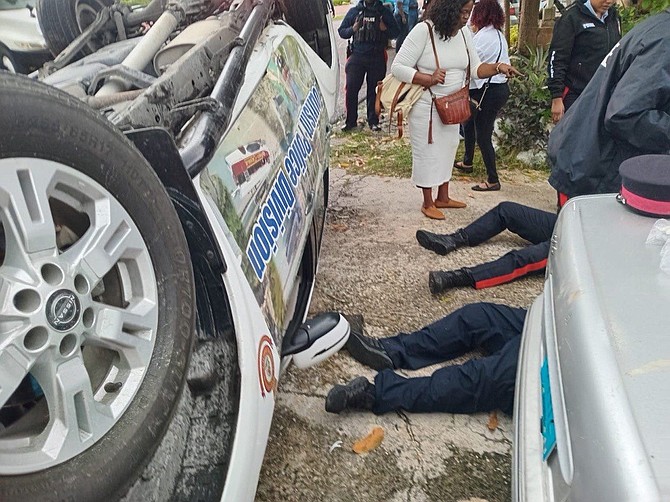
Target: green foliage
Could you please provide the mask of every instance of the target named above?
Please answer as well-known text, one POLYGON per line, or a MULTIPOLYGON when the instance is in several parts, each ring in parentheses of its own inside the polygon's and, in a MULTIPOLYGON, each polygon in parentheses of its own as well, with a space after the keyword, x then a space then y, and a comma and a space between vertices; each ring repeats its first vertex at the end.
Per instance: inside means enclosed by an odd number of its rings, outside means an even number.
POLYGON ((659 13, 670 6, 670 0, 640 0, 637 4, 626 7, 619 7, 619 12, 621 20, 621 25, 623 34, 627 33, 630 29, 641 21, 652 15, 659 13))
POLYGON ((510 27, 510 36, 509 47, 516 47, 518 42, 519 31, 519 27, 518 25, 514 25, 510 27))
POLYGON ((538 46, 528 57, 516 54, 511 56, 512 63, 524 76, 510 79, 510 98, 501 113, 500 129, 501 133, 497 138, 499 147, 502 151, 508 154, 525 150, 542 151, 546 149, 548 138, 548 125, 551 119, 550 102, 550 94, 546 86, 546 70, 548 50, 538 46))
POLYGON ((336 6, 343 5, 347 5, 350 3, 349 0, 333 0, 333 4, 336 6))

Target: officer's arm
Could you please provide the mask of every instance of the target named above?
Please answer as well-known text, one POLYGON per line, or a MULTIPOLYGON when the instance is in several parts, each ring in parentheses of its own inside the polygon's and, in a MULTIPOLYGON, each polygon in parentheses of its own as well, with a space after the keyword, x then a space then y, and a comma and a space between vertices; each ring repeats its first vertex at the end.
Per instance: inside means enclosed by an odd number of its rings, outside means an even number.
POLYGON ((571 60, 575 37, 575 33, 573 24, 567 14, 556 21, 550 46, 548 60, 548 74, 547 85, 551 94, 552 99, 561 97, 565 87, 565 79, 571 60))
POLYGON ((666 48, 660 42, 653 47, 645 49, 642 53, 638 54, 617 84, 607 106, 604 122, 605 129, 618 141, 628 143, 642 152, 651 154, 655 153, 664 154, 670 153, 670 116, 668 106, 670 102, 670 68, 658 62, 667 59, 666 48))
POLYGON ((358 13, 356 9, 350 9, 345 16, 339 28, 338 29, 338 33, 341 38, 346 39, 352 38, 354 34, 353 25, 358 13))
POLYGON ((389 39, 395 39, 400 33, 400 28, 392 12, 388 8, 383 8, 382 15, 382 20, 387 28, 386 32, 385 32, 389 39))

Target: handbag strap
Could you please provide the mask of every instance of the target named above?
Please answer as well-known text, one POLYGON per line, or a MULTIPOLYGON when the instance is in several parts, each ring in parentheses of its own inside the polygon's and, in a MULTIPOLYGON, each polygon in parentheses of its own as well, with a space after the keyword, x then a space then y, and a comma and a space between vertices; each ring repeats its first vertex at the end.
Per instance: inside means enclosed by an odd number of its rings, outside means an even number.
MULTIPOLYGON (((481 110, 481 105, 492 80, 493 76, 488 78, 483 87, 484 89, 478 101, 477 110, 481 110)), ((499 52, 497 57, 495 63, 498 63, 501 55, 502 49, 502 42, 500 32, 500 30, 497 30, 499 41, 499 52)))
MULTIPOLYGON (((501 39, 500 30, 496 30, 498 35, 499 41, 499 51, 495 61, 494 64, 499 62, 502 50, 502 41, 501 39)), ((488 87, 493 77, 493 75, 487 79, 486 86, 488 87)))
MULTIPOLYGON (((436 64, 436 68, 440 68, 439 59, 434 38, 433 30, 431 24, 426 21, 436 64)), ((468 63, 466 71, 466 79, 463 88, 469 88, 470 76, 470 57, 466 39, 461 30, 459 30, 462 35, 468 59, 468 63)), ((430 112, 428 136, 428 143, 433 144, 433 136, 432 131, 433 127, 433 109, 435 105, 433 103, 430 108, 430 112)), ((435 101, 435 96, 429 86, 428 89, 431 95, 433 102, 435 101)))
MULTIPOLYGON (((458 30, 462 35, 465 47, 468 60, 468 63, 466 71, 466 78, 464 83, 464 87, 469 87, 470 77, 470 59, 469 52, 466 39, 461 29, 458 30)), ((431 24, 426 21, 426 25, 427 24, 431 42, 436 64, 436 68, 440 68, 440 65, 435 43, 433 31, 431 24)), ((431 90, 431 95, 433 94, 431 90)))

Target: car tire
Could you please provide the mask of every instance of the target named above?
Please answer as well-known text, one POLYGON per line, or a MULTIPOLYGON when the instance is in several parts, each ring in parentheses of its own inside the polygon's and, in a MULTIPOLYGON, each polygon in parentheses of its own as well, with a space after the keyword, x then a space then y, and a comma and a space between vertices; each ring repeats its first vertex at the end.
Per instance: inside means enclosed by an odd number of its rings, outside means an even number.
POLYGON ((12 52, 7 48, 4 45, 0 44, 0 70, 4 70, 13 73, 23 73, 26 71, 23 67, 16 59, 12 52))
POLYGON ((0 389, 0 411, 5 411, 10 401, 23 403, 18 419, 0 424, 0 501, 115 501, 141 474, 169 425, 183 388, 194 337, 195 317, 193 275, 187 243, 174 208, 157 176, 135 147, 110 123, 67 94, 24 77, 4 73, 0 77, 0 205, 3 293, 11 301, 0 305, 0 370, 4 387, 11 386, 17 391, 0 389), (24 399, 14 398, 22 387, 24 399), (15 392, 8 401, 2 392, 15 392), (26 393, 34 400, 27 408, 26 393), (13 319, 23 319, 10 330, 13 319))
MULTIPOLYGON (((36 5, 37 18, 48 48, 54 57, 64 50, 92 21, 97 13, 104 7, 112 4, 114 0, 37 0, 36 5)), ((105 44, 94 38, 80 51, 82 55, 90 54, 105 44)))
POLYGON ((286 21, 291 27, 297 31, 328 66, 332 66, 332 60, 331 43, 329 31, 328 5, 327 0, 280 0, 279 5, 286 21))

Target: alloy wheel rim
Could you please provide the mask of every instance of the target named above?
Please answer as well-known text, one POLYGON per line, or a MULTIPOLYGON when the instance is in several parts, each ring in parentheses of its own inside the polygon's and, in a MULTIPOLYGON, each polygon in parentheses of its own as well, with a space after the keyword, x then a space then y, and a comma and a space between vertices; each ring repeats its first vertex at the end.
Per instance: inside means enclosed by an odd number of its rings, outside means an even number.
POLYGON ((155 345, 158 317, 157 282, 147 246, 132 218, 114 196, 93 179, 65 165, 41 159, 0 159, 0 220, 4 245, 0 276, 0 407, 0 474, 26 474, 60 464, 85 451, 106 435, 132 403, 147 373, 155 345))

